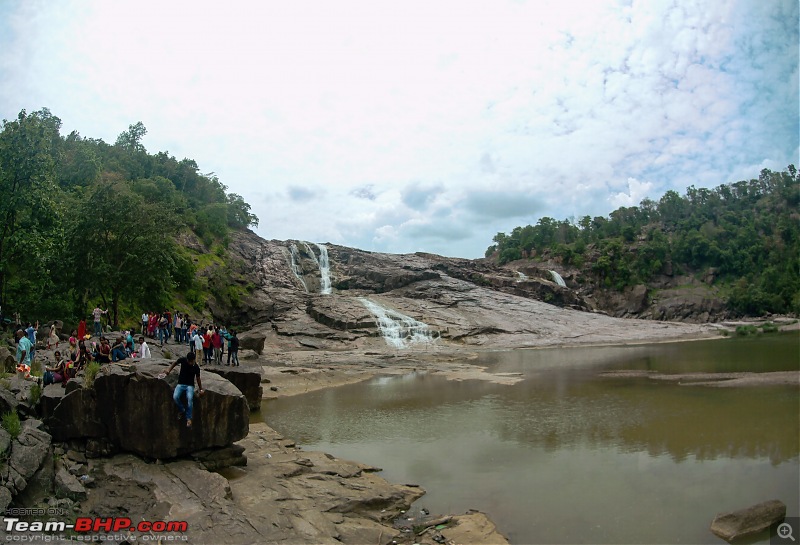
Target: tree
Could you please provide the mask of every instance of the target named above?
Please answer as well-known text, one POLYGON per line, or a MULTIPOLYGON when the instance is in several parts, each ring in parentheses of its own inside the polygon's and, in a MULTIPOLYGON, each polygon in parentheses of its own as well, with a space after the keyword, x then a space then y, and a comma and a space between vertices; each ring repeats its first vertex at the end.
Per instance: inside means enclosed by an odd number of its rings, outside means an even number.
POLYGON ((31 283, 46 270, 46 260, 55 247, 60 217, 58 204, 60 191, 55 183, 55 169, 60 139, 59 132, 61 121, 46 109, 28 114, 23 109, 14 121, 4 120, 0 134, 0 201, 0 216, 3 222, 0 232, 0 304, 7 305, 25 306, 36 299, 36 293, 24 294, 31 291, 31 283), (9 279, 14 279, 17 288, 8 300, 9 279))
POLYGON ((126 182, 100 182, 92 190, 81 206, 70 237, 71 245, 73 280, 76 286, 101 299, 111 309, 114 326, 118 325, 120 304, 124 301, 144 308, 161 307, 167 303, 173 284, 173 276, 178 266, 175 257, 177 250, 171 236, 172 230, 168 208, 157 202, 150 201, 131 190, 126 182))

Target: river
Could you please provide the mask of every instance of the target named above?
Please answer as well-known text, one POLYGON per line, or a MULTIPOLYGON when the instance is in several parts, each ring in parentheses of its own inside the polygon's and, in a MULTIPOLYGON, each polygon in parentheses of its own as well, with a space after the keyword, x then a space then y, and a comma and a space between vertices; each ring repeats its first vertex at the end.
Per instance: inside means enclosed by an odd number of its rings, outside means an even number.
POLYGON ((520 373, 524 380, 511 386, 475 380, 459 382, 420 372, 269 401, 261 408, 267 423, 308 450, 318 450, 384 468, 382 475, 390 481, 419 484, 428 492, 413 508, 425 507, 435 513, 461 513, 471 508, 485 511, 512 543, 723 543, 707 529, 715 514, 775 498, 786 502, 789 516, 800 515, 800 394, 797 386, 711 388, 638 378, 603 377, 600 372, 633 369, 665 373, 797 370, 800 365, 800 338, 796 334, 650 345, 486 352, 474 361, 496 372, 520 373))

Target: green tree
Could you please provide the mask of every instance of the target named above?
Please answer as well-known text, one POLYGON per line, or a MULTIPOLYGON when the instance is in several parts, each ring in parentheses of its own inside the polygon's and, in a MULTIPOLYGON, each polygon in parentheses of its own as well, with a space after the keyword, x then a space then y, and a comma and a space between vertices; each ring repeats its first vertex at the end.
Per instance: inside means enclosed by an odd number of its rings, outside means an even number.
POLYGON ((161 307, 168 303, 174 283, 173 276, 180 266, 176 261, 176 248, 171 236, 170 210, 161 203, 150 201, 135 192, 124 182, 101 182, 93 188, 80 207, 71 235, 72 281, 79 290, 84 290, 92 297, 98 297, 111 309, 113 324, 118 326, 120 304, 124 301, 144 308, 161 307))
POLYGON ((60 194, 56 181, 55 169, 58 155, 60 120, 45 109, 29 114, 23 109, 14 121, 3 120, 0 137, 0 214, 3 224, 0 230, 0 305, 18 307, 27 307, 40 296, 48 261, 59 241, 60 216, 58 203, 60 194))

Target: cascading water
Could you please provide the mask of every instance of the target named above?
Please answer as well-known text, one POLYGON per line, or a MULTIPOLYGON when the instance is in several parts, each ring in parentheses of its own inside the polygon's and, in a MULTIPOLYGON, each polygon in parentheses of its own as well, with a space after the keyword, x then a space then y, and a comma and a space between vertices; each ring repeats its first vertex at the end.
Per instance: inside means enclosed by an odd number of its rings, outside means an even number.
POLYGON ((308 288, 303 278, 303 271, 299 264, 299 252, 295 244, 293 243, 289 245, 290 263, 290 267, 293 273, 302 285, 305 291, 308 292, 308 288))
POLYGON ((551 270, 549 271, 553 279, 559 286, 563 287, 567 287, 565 282, 559 273, 555 271, 551 270))
POLYGON ((321 294, 332 294, 332 286, 330 272, 330 262, 326 246, 322 244, 315 244, 320 251, 320 256, 318 262, 320 273, 320 277, 321 294))
POLYGON ((315 243, 320 252, 320 257, 318 258, 308 243, 304 242, 303 243, 314 262, 317 266, 320 272, 320 294, 332 294, 332 287, 330 275, 330 264, 327 249, 324 245, 315 243))
POLYGON ((376 317, 379 329, 387 345, 399 349, 404 349, 415 343, 428 343, 438 338, 438 334, 430 329, 428 325, 391 309, 382 306, 368 299, 360 297, 359 301, 376 317))
POLYGON ((524 281, 529 279, 529 277, 525 274, 519 271, 517 271, 518 277, 518 282, 524 281))

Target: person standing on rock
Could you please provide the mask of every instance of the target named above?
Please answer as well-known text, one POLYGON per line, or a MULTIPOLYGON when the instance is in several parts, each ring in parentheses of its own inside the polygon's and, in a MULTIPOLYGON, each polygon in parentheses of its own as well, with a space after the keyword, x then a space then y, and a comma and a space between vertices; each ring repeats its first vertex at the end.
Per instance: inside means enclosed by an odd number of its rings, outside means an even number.
POLYGON ((180 412, 178 419, 180 420, 185 416, 188 428, 192 426, 194 387, 195 378, 197 382, 198 392, 198 396, 204 395, 200 375, 200 369, 196 362, 196 357, 194 353, 188 353, 186 356, 178 358, 168 369, 165 376, 170 374, 176 365, 180 364, 180 368, 178 382, 174 390, 173 399, 180 412), (182 403, 181 397, 185 392, 187 400, 186 408, 182 403))
POLYGON ((99 338, 102 332, 101 322, 101 318, 103 314, 107 314, 108 310, 101 310, 98 305, 92 312, 94 321, 94 335, 99 338))
POLYGON ((146 335, 148 326, 149 317, 146 311, 142 313, 141 320, 142 325, 141 330, 141 335, 146 335))
POLYGON ((31 344, 30 351, 30 359, 32 363, 35 359, 35 354, 37 338, 37 333, 39 326, 39 322, 37 321, 34 326, 33 324, 29 323, 27 328, 25 332, 31 344))
POLYGON ((15 335, 17 343, 16 359, 17 365, 26 365, 29 369, 31 365, 31 342, 22 329, 16 331, 15 335))
POLYGON ((56 326, 55 320, 51 325, 49 334, 48 339, 48 351, 52 347, 58 348, 59 343, 60 339, 59 339, 56 326))

